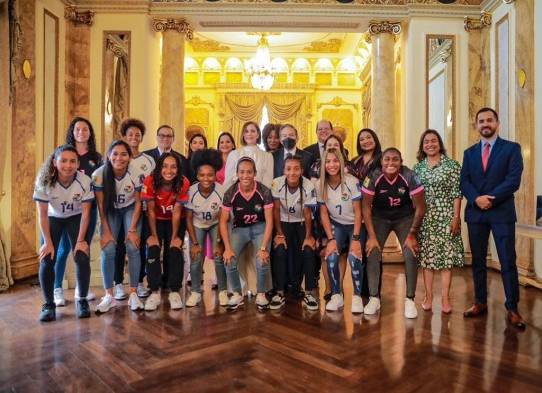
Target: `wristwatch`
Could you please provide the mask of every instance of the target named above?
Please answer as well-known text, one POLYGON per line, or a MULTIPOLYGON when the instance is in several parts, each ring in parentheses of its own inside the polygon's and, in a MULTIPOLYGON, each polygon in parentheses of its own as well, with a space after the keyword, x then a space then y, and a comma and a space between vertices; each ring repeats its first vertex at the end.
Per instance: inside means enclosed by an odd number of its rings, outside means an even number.
POLYGON ((353 239, 351 240, 358 241, 360 240, 360 235, 358 234, 353 234, 351 238, 353 239))

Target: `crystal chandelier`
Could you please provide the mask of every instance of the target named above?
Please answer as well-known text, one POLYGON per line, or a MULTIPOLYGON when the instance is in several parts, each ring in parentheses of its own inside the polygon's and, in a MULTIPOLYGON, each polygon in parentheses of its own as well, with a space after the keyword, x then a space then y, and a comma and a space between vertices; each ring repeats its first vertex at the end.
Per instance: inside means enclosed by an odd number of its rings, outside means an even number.
POLYGON ((271 66, 271 60, 267 38, 265 33, 262 33, 258 42, 258 47, 255 56, 246 62, 246 71, 250 77, 253 88, 263 90, 268 90, 272 87, 274 80, 274 76, 276 72, 271 66))

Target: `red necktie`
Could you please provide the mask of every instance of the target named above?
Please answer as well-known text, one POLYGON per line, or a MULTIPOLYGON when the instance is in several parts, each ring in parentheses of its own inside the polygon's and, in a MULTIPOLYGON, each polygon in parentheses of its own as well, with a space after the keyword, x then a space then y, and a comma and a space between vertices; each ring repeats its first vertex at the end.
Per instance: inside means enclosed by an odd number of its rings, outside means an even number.
POLYGON ((482 155, 482 161, 483 171, 485 172, 487 168, 488 161, 490 153, 490 143, 486 142, 484 146, 484 147, 482 155))

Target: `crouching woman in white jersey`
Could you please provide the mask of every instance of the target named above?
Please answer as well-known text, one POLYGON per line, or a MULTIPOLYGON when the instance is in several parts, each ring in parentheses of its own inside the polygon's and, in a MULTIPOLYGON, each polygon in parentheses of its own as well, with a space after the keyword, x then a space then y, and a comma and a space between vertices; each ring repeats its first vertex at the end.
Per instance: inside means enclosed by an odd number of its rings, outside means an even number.
POLYGON ((66 233, 73 253, 76 266, 77 285, 80 297, 76 304, 78 318, 90 318, 90 309, 86 298, 90 279, 89 245, 93 234, 87 231, 90 219, 91 203, 94 199, 94 194, 91 188, 91 181, 89 177, 78 171, 79 163, 77 151, 72 145, 62 145, 56 149, 44 164, 37 178, 33 199, 36 201, 43 244, 39 251, 40 266, 39 271, 39 278, 45 301, 40 316, 40 321, 46 322, 56 320, 56 313, 54 299, 54 285, 55 273, 54 266, 61 237, 66 233))
POLYGON ((100 312, 106 312, 116 304, 113 295, 113 286, 115 265, 116 241, 122 226, 125 230, 130 284, 129 306, 133 311, 144 308, 136 293, 141 264, 139 249, 140 243, 141 219, 141 199, 140 194, 142 186, 140 179, 136 174, 132 174, 128 169, 131 157, 131 151, 129 146, 125 141, 117 140, 112 143, 108 149, 106 163, 95 171, 93 175, 93 185, 97 200, 101 224, 101 263, 105 295, 96 309, 100 312))
POLYGON ((205 254, 203 250, 208 234, 210 237, 219 294, 219 306, 227 306, 228 299, 227 292, 227 282, 226 273, 222 256, 221 241, 218 231, 219 227, 220 209, 224 193, 223 186, 216 182, 216 174, 221 168, 223 163, 221 153, 214 149, 205 149, 194 152, 191 157, 191 164, 198 182, 190 186, 187 207, 187 227, 192 245, 190 252, 191 256, 190 273, 192 285, 190 295, 186 303, 188 307, 197 306, 201 301, 201 286, 202 270, 205 254))
POLYGON ((323 161, 320 170, 320 177, 317 187, 317 200, 320 207, 320 220, 328 241, 325 252, 329 277, 331 278, 332 290, 331 300, 326 304, 326 311, 336 311, 344 306, 339 265, 340 254, 349 246, 348 259, 351 269, 353 284, 352 313, 363 313, 363 303, 361 298, 362 268, 362 257, 360 236, 362 221, 361 194, 358 179, 345 173, 343 156, 338 149, 331 148, 325 151, 323 161))

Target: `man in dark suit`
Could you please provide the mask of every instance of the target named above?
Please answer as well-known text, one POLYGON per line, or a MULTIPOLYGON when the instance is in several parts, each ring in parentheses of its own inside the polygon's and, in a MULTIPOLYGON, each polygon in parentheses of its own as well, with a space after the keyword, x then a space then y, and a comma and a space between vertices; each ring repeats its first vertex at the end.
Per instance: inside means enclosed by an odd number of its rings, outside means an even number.
POLYGON ((279 137, 282 144, 281 148, 273 152, 274 166, 273 177, 275 178, 284 175, 284 161, 287 155, 296 155, 300 157, 303 170, 303 176, 308 177, 311 163, 313 162, 313 157, 309 152, 296 148, 298 137, 297 129, 296 129, 291 125, 287 124, 282 126, 279 133, 279 137))
POLYGON ((318 142, 305 148, 305 151, 309 152, 312 156, 313 163, 318 159, 322 158, 324 149, 324 144, 327 138, 332 134, 333 128, 332 123, 328 120, 323 119, 318 122, 316 127, 316 131, 318 142))
POLYGON ((156 163, 161 155, 166 152, 171 152, 179 156, 181 163, 181 170, 183 175, 188 178, 190 173, 189 162, 184 155, 172 149, 172 147, 175 137, 174 131, 172 127, 168 125, 161 125, 157 130, 157 147, 149 150, 144 151, 145 154, 150 155, 156 163))
POLYGON ((493 233, 499 260, 506 299, 507 321, 517 328, 524 329, 526 324, 518 312, 517 306, 519 301, 519 285, 515 247, 515 229, 516 215, 514 201, 514 193, 519 189, 523 167, 523 163, 520 144, 498 138, 499 121, 497 112, 490 108, 481 108, 476 115, 476 127, 480 135, 480 142, 465 150, 461 175, 461 191, 466 198, 465 219, 467 223, 472 257, 472 269, 475 291, 475 304, 463 313, 465 317, 474 317, 487 313, 487 269, 486 262, 489 234, 493 233))

